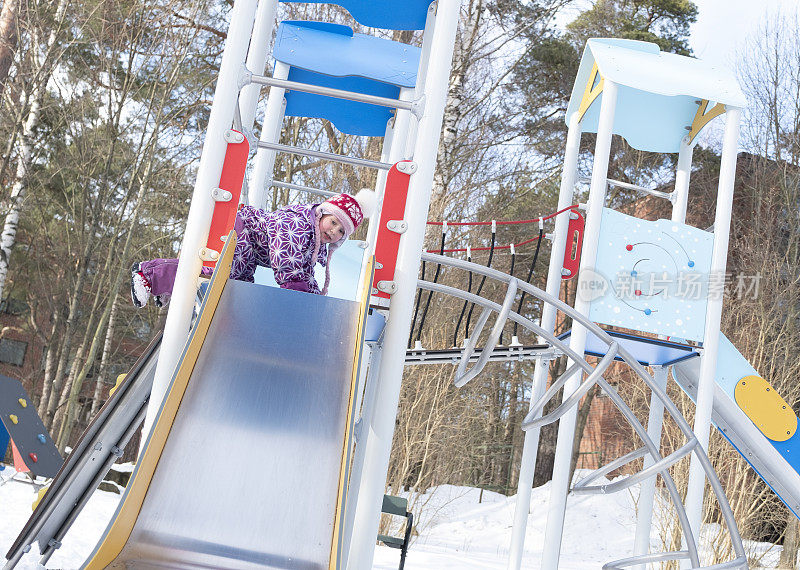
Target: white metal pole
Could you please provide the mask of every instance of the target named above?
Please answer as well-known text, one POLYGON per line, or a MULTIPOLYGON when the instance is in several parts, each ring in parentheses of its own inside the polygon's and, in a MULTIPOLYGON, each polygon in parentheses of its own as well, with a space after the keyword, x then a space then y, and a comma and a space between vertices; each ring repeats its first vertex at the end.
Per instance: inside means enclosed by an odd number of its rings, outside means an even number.
POLYGON ((198 251, 206 245, 214 204, 211 191, 218 186, 227 145, 225 134, 231 128, 238 91, 238 79, 246 54, 254 20, 256 0, 238 0, 232 9, 231 22, 221 62, 206 134, 182 245, 171 302, 165 325, 159 358, 156 368, 153 386, 143 429, 142 448, 173 375, 178 360, 187 339, 196 290, 197 280, 202 264, 198 251))
MULTIPOLYGON (((647 554, 649 550, 656 483, 656 477, 652 477, 641 483, 639 498, 637 505, 637 524, 634 545, 634 556, 647 554)), ((650 408, 647 427, 647 432, 650 439, 660 448, 664 410, 663 402, 655 394, 651 394, 650 408)), ((663 366, 657 366, 653 368, 654 379, 657 385, 666 390, 668 375, 668 368, 663 366)), ((654 464, 653 458, 648 454, 644 459, 643 470, 654 464)), ((635 566, 635 570, 646 570, 645 565, 635 566)))
POLYGON ((694 145, 687 142, 687 136, 681 142, 679 150, 678 162, 676 172, 674 195, 671 201, 673 206, 672 215, 671 219, 676 222, 685 223, 688 201, 689 184, 691 173, 692 158, 694 145))
MULTIPOLYGON (((540 428, 534 428, 525 433, 518 481, 516 502, 508 565, 508 570, 519 570, 523 556, 525 535, 530 506, 530 501, 540 434, 540 428)), ((557 210, 561 210, 571 205, 573 201, 581 134, 579 115, 574 112, 570 119, 557 210)), ((561 271, 566 248, 569 214, 565 213, 555 218, 551 253, 547 275, 546 292, 555 297, 559 297, 562 281, 561 271)), ((536 361, 532 387, 530 406, 542 397, 546 389, 549 361, 540 359, 536 361)), ((551 333, 555 330, 557 311, 553 305, 547 304, 543 307, 540 324, 543 329, 551 333)), ((541 344, 545 339, 538 339, 541 344)))
MULTIPOLYGON (((429 5, 426 20, 420 56, 420 65, 419 65, 414 97, 417 98, 424 95, 426 81, 428 77, 429 63, 431 59, 432 42, 435 32, 437 9, 437 2, 435 1, 429 5)), ((402 158, 409 159, 414 159, 414 152, 419 124, 419 120, 411 120, 409 124, 409 132, 406 139, 406 146, 404 150, 402 158)))
MULTIPOLYGON (((253 164, 253 168, 250 179, 251 199, 251 205, 261 208, 266 207, 268 185, 272 180, 275 161, 277 152, 272 149, 258 148, 253 164)), ((279 140, 286 102, 284 97, 286 89, 271 86, 268 97, 260 138, 261 142, 277 143, 279 140)), ((290 68, 288 64, 276 61, 274 66, 273 77, 287 80, 290 68)))
MULTIPOLYGON (((711 280, 720 280, 725 276, 726 268, 738 144, 741 109, 734 107, 727 107, 726 113, 714 229, 714 239, 710 275, 711 280)), ((696 402, 696 413, 694 430, 700 446, 707 451, 710 431, 720 326, 723 302, 723 296, 721 290, 718 295, 709 296, 706 314, 704 337, 696 402)), ((688 485, 686 499, 686 511, 694 536, 699 539, 699 532, 702 520, 702 505, 705 486, 705 474, 697 457, 693 456, 690 464, 688 485)))
POLYGON ((455 37, 460 11, 460 0, 440 0, 438 4, 429 71, 426 83, 426 109, 420 121, 414 156, 417 161, 417 170, 411 177, 405 215, 408 228, 401 237, 394 279, 398 290, 392 295, 386 329, 374 410, 369 426, 362 484, 357 507, 349 568, 371 568, 376 535, 389 460, 405 360, 406 341, 409 333, 430 199, 435 163, 447 93, 455 37))
MULTIPOLYGON (((578 291, 574 307, 580 313, 588 316, 590 300, 581 294, 581 280, 586 274, 585 270, 594 268, 598 247, 601 217, 605 199, 609 158, 618 88, 615 83, 606 79, 603 89, 594 160, 579 273, 578 291)), ((558 566, 567 498, 570 484, 569 475, 577 415, 577 411, 574 407, 559 420, 558 436, 543 553, 542 566, 544 570, 556 570, 558 566)), ((570 348, 580 355, 584 354, 587 331, 584 327, 574 322, 570 339, 570 348)), ((564 386, 563 399, 567 398, 579 387, 581 375, 576 373, 564 386)))
MULTIPOLYGON (((266 64, 277 7, 278 0, 259 0, 255 18, 255 22, 246 61, 247 69, 255 75, 264 75, 266 64)), ((260 85, 252 83, 242 88, 239 98, 240 111, 243 129, 251 130, 254 123, 255 113, 260 93, 260 85)))

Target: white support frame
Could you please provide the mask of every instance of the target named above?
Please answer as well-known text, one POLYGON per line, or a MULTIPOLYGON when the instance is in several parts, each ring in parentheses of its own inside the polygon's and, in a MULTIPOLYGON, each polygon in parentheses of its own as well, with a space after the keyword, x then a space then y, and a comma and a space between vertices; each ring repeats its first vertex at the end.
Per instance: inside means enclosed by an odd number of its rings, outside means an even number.
POLYGON ((374 410, 368 426, 369 431, 365 446, 364 472, 356 512, 348 568, 371 568, 382 500, 389 461, 405 360, 405 346, 410 328, 433 179, 444 109, 446 103, 451 62, 460 10, 460 0, 439 0, 436 10, 436 22, 431 40, 431 55, 425 81, 425 112, 419 123, 414 155, 418 160, 418 169, 411 177, 405 215, 408 228, 400 240, 395 277, 397 291, 392 295, 384 338, 384 348, 379 371, 380 381, 376 390, 374 410))
POLYGON ((233 6, 230 25, 219 71, 205 140, 200 160, 181 250, 170 306, 165 325, 159 358, 141 438, 140 451, 144 449, 146 440, 171 380, 180 355, 187 340, 196 291, 198 276, 203 263, 198 252, 206 245, 215 202, 210 191, 218 186, 227 147, 225 133, 231 128, 239 89, 238 81, 247 53, 256 11, 256 0, 238 0, 233 6))
MULTIPOLYGON (((268 194, 268 185, 272 180, 277 151, 272 149, 262 148, 257 148, 250 180, 251 197, 250 204, 259 208, 265 208, 268 194)), ((280 137, 282 122, 284 118, 286 104, 285 89, 272 86, 269 92, 260 138, 260 142, 273 143, 278 143, 280 137)), ((279 79, 288 79, 290 65, 276 60, 272 76, 279 79)))
MULTIPOLYGON (((255 22, 246 61, 246 66, 249 71, 255 74, 263 75, 265 71, 277 9, 278 0, 259 0, 255 18, 255 22)), ((261 86, 257 84, 248 84, 242 88, 239 98, 239 102, 242 124, 243 128, 247 131, 252 130, 254 122, 256 109, 261 90, 261 86)))
MULTIPOLYGON (((594 268, 599 240, 600 225, 606 192, 606 183, 618 87, 613 81, 605 80, 602 96, 590 191, 587 210, 582 253, 578 279, 578 292, 575 303, 575 310, 587 316, 589 309, 589 300, 580 296, 581 281, 587 269, 594 268)), ((551 490, 541 567, 545 570, 557 570, 559 561, 567 497, 570 485, 569 474, 577 415, 577 410, 574 406, 560 419, 551 490)), ((575 323, 570 339, 570 348, 579 355, 584 354, 587 332, 586 328, 575 323)), ((563 400, 567 399, 580 385, 580 375, 575 375, 564 385, 563 400)))
MULTIPOLYGON (((521 564, 536 462, 540 432, 539 427, 525 432, 518 482, 517 495, 508 564, 508 570, 519 570, 521 564)), ((575 113, 570 117, 557 212, 572 205, 576 180, 581 133, 581 126, 579 114, 575 113)), ((558 299, 562 282, 561 270, 565 253, 569 220, 566 215, 556 216, 550 260, 547 274, 546 293, 558 299)), ((538 359, 535 366, 530 405, 540 400, 545 393, 550 360, 538 359)), ((541 317, 541 327, 551 334, 555 329, 557 310, 554 305, 544 304, 541 317)), ((544 342, 540 337, 537 342, 544 342)))
MULTIPOLYGON (((649 550, 657 477, 652 477, 641 483, 639 498, 637 505, 637 523, 634 544, 634 556, 647 554, 649 550)), ((647 426, 647 434, 655 444, 660 447, 662 432, 664 412, 664 403, 653 393, 650 400, 650 408, 647 426)), ((652 366, 654 380, 662 390, 666 392, 669 368, 665 366, 652 366)), ((655 462, 651 455, 645 455, 643 469, 652 466, 655 462)), ((646 570, 645 566, 636 566, 633 570, 646 570)))
MULTIPOLYGON (((710 278, 725 276, 726 269, 739 133, 741 109, 736 107, 727 107, 718 188, 710 278)), ((716 297, 709 297, 707 306, 703 348, 696 402, 696 412, 694 430, 700 445, 707 453, 710 432, 720 327, 723 302, 723 297, 721 293, 716 297)), ((690 526, 695 536, 699 538, 702 519, 702 505, 706 480, 702 467, 693 456, 689 470, 689 479, 685 504, 690 526)))

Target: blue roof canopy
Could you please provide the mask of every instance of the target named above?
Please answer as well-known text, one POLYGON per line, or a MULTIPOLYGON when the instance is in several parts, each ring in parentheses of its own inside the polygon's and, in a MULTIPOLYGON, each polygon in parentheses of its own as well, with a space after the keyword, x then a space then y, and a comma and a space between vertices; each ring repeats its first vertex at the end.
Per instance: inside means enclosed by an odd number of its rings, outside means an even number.
MULTIPOLYGON (((619 85, 613 132, 623 137, 633 147, 640 150, 656 152, 678 152, 687 127, 691 126, 701 100, 741 108, 747 105, 746 99, 734 76, 726 70, 694 58, 663 52, 655 44, 633 40, 613 39, 589 39, 584 51, 566 114, 567 119, 579 109, 586 87, 595 65, 603 78, 619 85)), ((582 132, 597 132, 602 94, 590 104, 582 120, 582 132)))

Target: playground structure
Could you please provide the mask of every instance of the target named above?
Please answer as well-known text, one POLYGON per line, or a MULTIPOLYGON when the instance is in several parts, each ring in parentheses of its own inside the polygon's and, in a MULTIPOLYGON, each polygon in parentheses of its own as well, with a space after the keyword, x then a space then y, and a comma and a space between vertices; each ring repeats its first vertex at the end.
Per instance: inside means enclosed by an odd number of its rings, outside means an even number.
POLYGON ((277 27, 272 78, 263 76, 277 1, 238 0, 234 5, 165 330, 137 364, 88 429, 9 552, 7 570, 37 541, 45 565, 94 487, 143 419, 143 443, 137 466, 113 520, 84 567, 370 568, 376 539, 404 366, 458 361, 454 382, 460 387, 478 376, 488 361, 525 358, 536 360, 508 567, 521 567, 539 427, 560 420, 542 568, 558 569, 577 403, 595 383, 605 391, 641 440, 641 447, 595 471, 572 487, 573 493, 610 493, 642 483, 635 548, 628 559, 609 562, 605 568, 625 568, 673 559, 701 569, 698 535, 705 483, 713 491, 732 544, 732 559, 716 568, 747 568, 744 549, 725 495, 705 452, 712 420, 796 514, 800 512, 800 478, 794 445, 797 417, 719 333, 722 298, 708 295, 711 277, 725 272, 740 113, 746 102, 734 78, 697 60, 660 52, 654 44, 610 39, 588 40, 566 116, 569 128, 545 291, 504 272, 422 250, 459 7, 457 0, 376 3, 352 0, 338 2, 363 26, 424 31, 421 48, 355 33, 346 26, 317 22, 283 22, 277 27), (277 151, 378 169, 379 208, 353 266, 335 268, 357 274, 357 283, 340 299, 227 280, 236 234, 230 231, 239 199, 261 207, 269 185, 322 194, 326 192, 270 179, 277 151), (679 154, 673 193, 634 189, 670 200, 673 218, 651 223, 605 208, 607 177, 611 137, 616 134, 639 150, 679 154), (418 288, 479 305, 481 313, 466 345, 440 350, 406 349, 418 288), (693 145, 703 126, 722 113, 726 119, 714 233, 685 225, 693 145), (278 144, 284 115, 328 118, 344 133, 385 138, 380 162, 278 144), (650 525, 658 476, 679 518, 684 547, 674 552, 650 552, 650 525), (421 260, 492 279, 506 289, 503 303, 418 277, 421 260), (243 478, 258 472, 264 497, 222 496, 219 481, 192 457, 201 439, 207 454, 221 463, 235 462, 243 478), (614 360, 624 362, 652 395, 646 427, 602 376, 614 360), (597 133, 588 204, 574 209, 580 135, 597 133), (696 401, 696 420, 691 427, 666 395, 668 371, 696 401), (539 337, 534 346, 497 346, 507 320, 539 337), (685 437, 682 446, 662 456, 660 423, 667 413, 685 437), (203 263, 217 266, 196 321, 191 325, 199 269, 203 263), (670 466, 691 456, 689 491, 683 499, 670 473, 670 466), (544 307, 538 323, 512 309, 522 292, 544 307), (271 87, 259 140, 252 132, 260 85, 271 87), (642 469, 629 477, 601 485, 599 477, 644 457, 642 469), (577 276, 579 294, 573 307, 558 300, 563 278, 577 276), (339 327, 334 344, 318 331, 320 315, 334 315, 339 327), (569 358, 566 372, 547 388, 549 362, 560 355, 569 358), (576 257, 566 247, 583 215, 586 223, 576 257), (567 338, 553 334, 559 313, 574 322, 567 338), (257 150, 246 191, 240 199, 249 150, 257 150), (700 297, 678 295, 682 282, 700 284, 700 297), (541 410, 563 387, 563 402, 545 417, 541 410), (624 334, 600 328, 600 324, 656 335, 624 334), (593 366, 585 355, 601 358, 593 366))
POLYGON ((14 467, 17 472, 29 472, 35 477, 53 478, 62 465, 63 460, 37 413, 20 381, 0 375, 0 459, 5 456, 9 444, 11 445, 14 467))

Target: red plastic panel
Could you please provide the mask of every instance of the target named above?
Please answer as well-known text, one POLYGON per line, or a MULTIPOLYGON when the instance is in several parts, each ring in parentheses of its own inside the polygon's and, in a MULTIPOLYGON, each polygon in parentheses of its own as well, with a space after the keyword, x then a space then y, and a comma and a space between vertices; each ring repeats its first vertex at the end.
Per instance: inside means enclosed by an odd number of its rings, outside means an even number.
MULTIPOLYGON (((226 237, 233 227, 237 211, 244 179, 247 160, 249 153, 249 145, 246 138, 241 143, 228 143, 219 184, 219 188, 232 194, 231 200, 226 202, 216 202, 212 216, 207 247, 220 252, 224 244, 221 238, 226 237)), ((204 261, 203 266, 212 267, 216 266, 216 261, 204 261)))
POLYGON ((562 279, 567 280, 577 275, 579 269, 583 238, 585 222, 584 218, 578 210, 570 210, 570 219, 568 227, 564 261, 562 266, 569 271, 562 273, 562 279), (574 218, 573 213, 577 215, 574 218))
MULTIPOLYGON (((404 216, 410 179, 410 175, 400 172, 395 164, 388 173, 376 241, 376 250, 375 254, 376 266, 373 283, 376 284, 381 281, 393 281, 401 235, 388 229, 387 225, 390 220, 403 220, 404 216)), ((390 294, 380 291, 375 296, 389 299, 390 294)))

